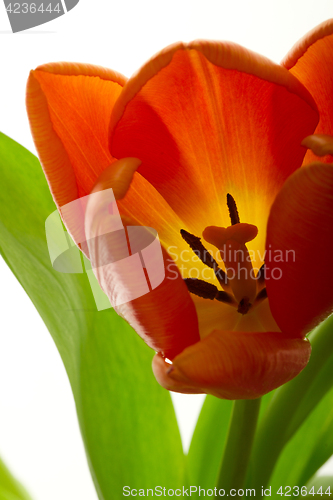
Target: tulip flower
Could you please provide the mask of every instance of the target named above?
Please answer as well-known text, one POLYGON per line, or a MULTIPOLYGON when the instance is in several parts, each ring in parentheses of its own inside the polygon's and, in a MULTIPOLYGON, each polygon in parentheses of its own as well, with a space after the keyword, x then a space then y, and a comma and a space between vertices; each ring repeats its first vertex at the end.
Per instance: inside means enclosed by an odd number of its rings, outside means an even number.
MULTIPOLYGON (((156 55, 128 80, 113 71, 89 65, 64 63, 45 64, 30 73, 27 90, 27 107, 33 136, 52 195, 59 208, 82 196, 108 188, 113 189, 124 224, 148 226, 157 230, 163 249, 166 274, 163 283, 147 294, 116 309, 157 353, 153 362, 154 373, 159 383, 169 390, 187 393, 206 393, 229 399, 251 399, 259 397, 295 377, 308 363, 311 347, 305 335, 333 311, 333 270, 331 253, 333 246, 333 194, 332 141, 328 136, 333 135, 333 21, 327 21, 305 36, 291 51, 280 66, 233 43, 206 41, 173 44, 156 55), (329 154, 318 162, 317 154, 329 154)), ((86 224, 89 252, 101 287, 112 300, 126 284, 101 265, 101 256, 113 252, 105 240, 98 240, 99 210, 88 204, 86 224)))

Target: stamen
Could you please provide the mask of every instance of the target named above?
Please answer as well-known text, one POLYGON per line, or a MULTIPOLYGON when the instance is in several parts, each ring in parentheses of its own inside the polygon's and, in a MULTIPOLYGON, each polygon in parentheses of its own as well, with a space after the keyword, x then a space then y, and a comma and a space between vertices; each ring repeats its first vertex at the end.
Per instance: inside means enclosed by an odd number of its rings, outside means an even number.
POLYGON ((221 302, 237 307, 237 303, 231 295, 224 291, 220 291, 215 285, 211 284, 199 279, 193 278, 185 278, 184 281, 190 293, 192 293, 202 298, 213 300, 215 299, 221 302))
POLYGON ((254 301, 253 306, 253 307, 257 307, 260 304, 268 297, 267 292, 267 290, 265 286, 257 295, 254 301))
POLYGON ((236 203, 233 197, 228 192, 227 197, 227 205, 229 210, 229 214, 232 226, 233 225, 240 223, 240 222, 239 214, 237 208, 236 203))
POLYGON ((251 305, 249 298, 248 297, 244 297, 239 303, 237 311, 238 312, 243 315, 247 313, 251 307, 252 303, 251 305))
POLYGON ((258 281, 259 285, 263 285, 265 282, 265 264, 263 264, 260 268, 256 277, 256 278, 258 281))
POLYGON ((214 300, 218 292, 218 288, 214 285, 206 282, 202 280, 194 278, 185 278, 184 281, 190 293, 192 293, 200 297, 207 299, 214 300))
POLYGON ((227 285, 228 283, 227 277, 225 272, 221 269, 219 267, 217 263, 208 250, 204 246, 201 242, 200 238, 182 229, 180 231, 182 237, 194 252, 201 261, 210 268, 214 270, 215 275, 221 285, 227 285))
POLYGON ((186 242, 190 247, 196 254, 204 264, 213 269, 218 266, 215 260, 201 242, 200 238, 182 229, 180 231, 181 235, 186 242))
POLYGON ((226 273, 221 268, 217 267, 214 271, 215 275, 221 286, 226 285, 224 286, 228 286, 228 279, 226 273))
POLYGON ((215 299, 221 302, 237 307, 238 305, 236 301, 233 297, 233 296, 228 293, 224 291, 218 291, 217 295, 216 295, 215 299))

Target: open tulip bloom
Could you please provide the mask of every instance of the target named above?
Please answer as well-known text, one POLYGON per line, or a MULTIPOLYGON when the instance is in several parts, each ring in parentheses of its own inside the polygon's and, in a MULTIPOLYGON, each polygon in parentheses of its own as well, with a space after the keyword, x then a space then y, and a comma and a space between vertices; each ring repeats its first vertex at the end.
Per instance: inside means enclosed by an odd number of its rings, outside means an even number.
MULTIPOLYGON (((54 63, 44 65, 31 72, 27 88, 27 107, 33 136, 52 195, 59 208, 81 197, 112 188, 124 225, 152 227, 157 231, 161 242, 165 267, 165 277, 162 283, 145 295, 114 307, 157 353, 153 362, 154 376, 165 389, 186 393, 206 393, 228 399, 256 399, 293 378, 308 364, 312 348, 305 335, 331 313, 333 304, 332 228, 333 216, 333 79, 333 21, 327 21, 308 34, 291 50, 280 66, 233 43, 205 41, 171 45, 156 55, 128 80, 114 71, 86 64, 54 63)), ((85 218, 87 244, 85 252, 90 259, 101 287, 114 305, 128 285, 122 276, 114 275, 104 259, 114 262, 118 249, 99 236, 104 222, 97 203, 88 203, 85 218)), ((137 277, 128 275, 127 282, 134 282, 137 277)))
MULTIPOLYGON (((333 181, 333 20, 328 20, 306 35, 278 65, 233 43, 206 41, 173 44, 156 55, 128 80, 112 70, 86 64, 50 63, 31 71, 27 88, 27 108, 33 136, 51 193, 65 225, 77 246, 69 239, 58 217, 37 158, 12 140, 0 133, 0 252, 32 300, 50 330, 68 373, 91 471, 100 500, 132 496, 150 496, 148 488, 160 484, 170 488, 177 497, 186 483, 219 488, 214 496, 235 496, 229 489, 254 488, 256 496, 271 496, 262 489, 272 487, 272 497, 332 494, 333 475, 324 484, 316 472, 333 454, 333 315, 333 181), (154 377, 165 389, 183 393, 207 393, 207 397, 195 430, 188 456, 184 456, 170 395, 156 383, 149 364, 152 357, 154 377), (60 275, 45 241, 45 222, 52 214, 63 239, 58 246, 62 260, 68 249, 85 262, 88 276, 73 273, 72 262, 66 261, 67 271, 60 275), (117 311, 96 309, 91 290, 95 290, 117 311), (156 353, 147 348, 131 327, 156 353)), ((0 460, 0 497, 28 500, 0 460)))

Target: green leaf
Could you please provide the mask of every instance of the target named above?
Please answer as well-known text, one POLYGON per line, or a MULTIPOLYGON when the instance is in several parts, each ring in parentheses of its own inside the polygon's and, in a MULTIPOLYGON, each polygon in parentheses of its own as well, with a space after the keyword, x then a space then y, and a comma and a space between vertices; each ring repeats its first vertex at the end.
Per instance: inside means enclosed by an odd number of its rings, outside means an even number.
POLYGON ((21 500, 22 498, 5 489, 0 486, 0 500, 21 500))
POLYGON ((316 472, 330 457, 333 453, 333 389, 331 389, 312 412, 285 447, 279 458, 270 482, 273 490, 278 489, 280 485, 304 486, 316 472))
POLYGON ((111 309, 97 311, 86 274, 62 274, 52 269, 45 239, 45 221, 55 208, 38 160, 31 153, 1 133, 0 138, 0 162, 1 180, 0 203, 0 251, 9 266, 31 299, 47 326, 59 351, 68 374, 75 400, 78 417, 91 471, 99 497, 105 500, 122 497, 123 486, 134 488, 153 488, 157 485, 176 488, 183 484, 184 460, 178 428, 169 393, 161 388, 154 379, 151 369, 152 352, 126 323, 111 309))
POLYGON ((11 473, 5 464, 0 457, 0 500, 31 500, 30 496, 24 488, 11 473))
POLYGON ((251 485, 258 488, 269 483, 269 479, 280 454, 284 447, 333 385, 333 315, 308 335, 312 345, 312 352, 310 360, 306 368, 295 379, 276 390, 261 420, 255 440, 252 461, 252 478, 251 485))

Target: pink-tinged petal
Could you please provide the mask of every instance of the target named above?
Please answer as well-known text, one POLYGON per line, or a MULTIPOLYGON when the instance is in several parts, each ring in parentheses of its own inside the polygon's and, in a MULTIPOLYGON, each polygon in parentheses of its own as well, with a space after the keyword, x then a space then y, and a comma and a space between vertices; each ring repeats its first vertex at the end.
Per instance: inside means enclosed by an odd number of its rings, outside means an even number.
POLYGON ((187 348, 173 360, 172 366, 166 363, 159 357, 155 357, 153 365, 154 373, 159 383, 170 390, 181 392, 202 392, 226 399, 254 399, 267 393, 294 378, 306 365, 309 359, 311 351, 310 343, 306 340, 292 339, 280 332, 243 332, 221 331, 216 330, 200 342, 187 348))
MULTIPOLYGON (((127 215, 122 215, 122 222, 126 230, 126 234, 122 227, 110 232, 110 219, 109 199, 102 194, 111 188, 116 198, 119 196, 124 197, 134 181, 135 171, 139 164, 136 158, 126 158, 115 162, 102 174, 95 185, 93 194, 89 199, 85 215, 85 227, 90 259, 96 276, 102 288, 119 314, 124 317, 150 347, 171 359, 188 346, 199 341, 198 321, 194 305, 176 265, 166 251, 161 248, 149 229, 138 225, 136 220, 127 215), (140 229, 133 240, 133 229, 140 229), (154 242, 157 246, 150 246, 154 242)), ((118 216, 114 222, 120 221, 118 216)), ((113 207, 112 214, 116 215, 113 207)))
POLYGON ((27 108, 33 137, 47 179, 56 204, 62 206, 90 192, 96 180, 101 173, 113 160, 108 149, 108 125, 113 106, 125 83, 126 79, 116 72, 92 65, 68 63, 55 63, 42 66, 31 72, 27 86, 27 108))
POLYGON ((166 49, 153 58, 126 84, 113 109, 110 127, 110 150, 115 157, 134 156, 143 160, 138 172, 156 188, 193 234, 200 234, 207 225, 226 226, 230 224, 226 204, 226 195, 229 191, 236 200, 242 222, 249 222, 259 227, 259 235, 251 246, 264 249, 264 234, 270 205, 287 177, 301 164, 305 151, 299 144, 303 138, 313 132, 318 120, 316 107, 309 93, 287 70, 260 56, 231 43, 215 42, 194 42, 188 45, 176 44, 166 49))
POLYGON ((281 330, 292 336, 302 337, 330 314, 333 310, 333 272, 332 259, 333 237, 333 166, 321 163, 314 163, 298 170, 287 180, 272 206, 267 228, 266 285, 271 310, 273 316, 281 330))
MULTIPOLYGON (((333 77, 332 64, 333 42, 333 18, 316 27, 302 38, 291 50, 282 63, 290 72, 298 78, 309 91, 315 100, 319 110, 320 116, 320 121, 316 129, 316 133, 333 135, 333 77)), ((308 150, 304 163, 308 164, 316 159, 312 152, 308 150)), ((332 162, 333 158, 324 158, 323 162, 332 162)))

